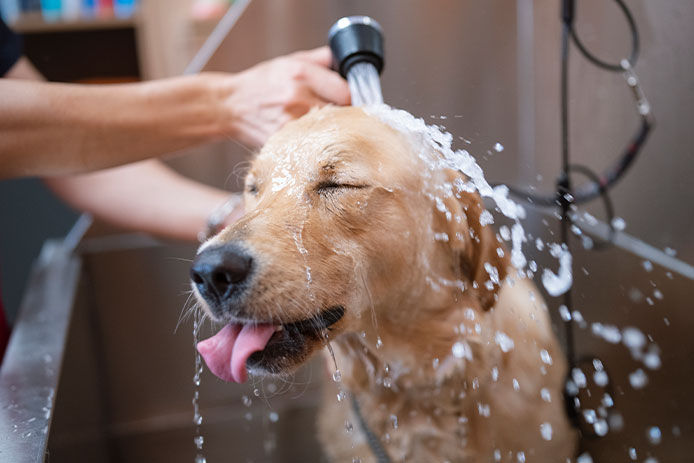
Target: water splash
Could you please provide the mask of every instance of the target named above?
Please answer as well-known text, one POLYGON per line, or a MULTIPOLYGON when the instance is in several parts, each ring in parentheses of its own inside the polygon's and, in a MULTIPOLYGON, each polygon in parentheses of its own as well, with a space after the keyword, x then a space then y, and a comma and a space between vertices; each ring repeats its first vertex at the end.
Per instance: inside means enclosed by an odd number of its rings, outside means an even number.
POLYGON ((422 118, 416 118, 408 112, 381 104, 366 107, 365 111, 401 133, 407 136, 417 151, 420 159, 425 163, 427 170, 424 174, 429 176, 433 172, 443 169, 450 169, 462 172, 467 177, 467 181, 459 179, 452 185, 433 185, 438 191, 433 200, 449 197, 452 192, 478 192, 481 196, 492 199, 501 213, 514 222, 510 236, 512 243, 511 259, 514 266, 520 270, 525 266, 526 261, 521 248, 526 239, 520 221, 526 217, 525 209, 509 198, 508 187, 502 186, 492 187, 485 178, 482 169, 471 154, 465 149, 454 150, 452 146, 453 136, 437 126, 427 125, 422 118))
POLYGON ((566 293, 570 288, 572 284, 572 257, 566 246, 554 243, 550 245, 550 251, 551 255, 559 259, 560 266, 557 275, 548 269, 544 269, 542 275, 542 282, 545 288, 550 295, 555 297, 566 293))
POLYGON ((192 401, 194 414, 193 419, 193 423, 195 427, 195 435, 193 439, 196 449, 195 463, 206 463, 206 458, 203 453, 204 438, 201 432, 201 425, 203 420, 199 406, 199 393, 201 382, 201 375, 203 371, 203 364, 201 356, 195 347, 196 347, 199 340, 200 329, 202 322, 203 315, 201 310, 196 310, 194 313, 193 332, 195 357, 195 367, 193 380, 194 388, 192 401))

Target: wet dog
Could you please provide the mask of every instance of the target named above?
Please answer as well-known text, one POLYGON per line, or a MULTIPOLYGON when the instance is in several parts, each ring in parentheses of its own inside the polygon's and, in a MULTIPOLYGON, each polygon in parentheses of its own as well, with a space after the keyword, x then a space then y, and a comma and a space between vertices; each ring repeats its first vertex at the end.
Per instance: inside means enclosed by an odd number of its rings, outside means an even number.
POLYGON ((510 266, 508 252, 487 222, 481 200, 461 173, 440 161, 435 146, 416 140, 404 130, 358 108, 326 108, 313 111, 274 134, 253 162, 245 182, 245 216, 201 246, 191 272, 195 294, 212 319, 226 324, 218 334, 197 346, 211 371, 226 381, 244 382, 250 374, 287 375, 330 342, 342 381, 328 383, 319 420, 320 438, 331 461, 376 461, 379 449, 393 461, 460 461, 469 462, 512 461, 565 462, 574 451, 574 435, 563 412, 562 385, 567 368, 539 292, 510 266), (352 399, 337 401, 337 395, 352 399))

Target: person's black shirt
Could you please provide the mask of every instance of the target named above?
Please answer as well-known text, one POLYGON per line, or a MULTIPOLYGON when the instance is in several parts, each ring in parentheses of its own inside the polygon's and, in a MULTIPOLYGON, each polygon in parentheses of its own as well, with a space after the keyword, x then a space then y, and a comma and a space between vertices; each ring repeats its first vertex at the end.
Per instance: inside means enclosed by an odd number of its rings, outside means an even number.
POLYGON ((14 65, 18 61, 22 54, 22 44, 21 37, 10 30, 0 17, 0 77, 4 76, 14 65))

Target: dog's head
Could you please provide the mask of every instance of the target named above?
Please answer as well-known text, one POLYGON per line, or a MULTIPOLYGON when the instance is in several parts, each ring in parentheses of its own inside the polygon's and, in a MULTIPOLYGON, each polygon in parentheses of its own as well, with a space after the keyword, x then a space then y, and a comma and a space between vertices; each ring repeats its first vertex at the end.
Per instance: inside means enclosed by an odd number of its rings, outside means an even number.
POLYGON ((195 294, 212 319, 227 324, 219 334, 198 345, 210 369, 223 379, 244 382, 247 368, 254 372, 279 374, 291 371, 327 340, 345 332, 368 333, 394 326, 416 325, 454 299, 483 312, 493 304, 499 280, 505 278, 505 259, 491 230, 479 223, 483 208, 477 195, 465 191, 463 176, 456 171, 432 166, 433 153, 422 154, 409 137, 358 108, 326 107, 289 124, 271 138, 253 162, 246 178, 245 195, 246 215, 202 246, 191 271, 195 294))

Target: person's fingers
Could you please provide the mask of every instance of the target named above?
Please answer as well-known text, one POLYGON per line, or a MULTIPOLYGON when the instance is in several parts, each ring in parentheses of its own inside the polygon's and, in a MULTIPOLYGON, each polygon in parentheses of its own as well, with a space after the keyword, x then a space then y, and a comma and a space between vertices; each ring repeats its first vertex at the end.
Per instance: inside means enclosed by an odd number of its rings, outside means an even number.
POLYGON ((286 106, 284 110, 285 115, 288 116, 287 120, 281 121, 281 125, 283 125, 290 120, 299 118, 311 110, 312 108, 325 106, 328 103, 309 89, 305 89, 307 93, 293 103, 286 106))
POLYGON ((327 102, 342 105, 349 105, 351 98, 348 83, 338 73, 324 67, 316 65, 307 65, 310 66, 305 75, 306 82, 312 91, 319 97, 327 102))
POLYGON ((330 67, 333 59, 331 49, 327 46, 323 46, 310 50, 299 51, 294 53, 290 56, 297 58, 301 60, 310 62, 326 67, 330 67))

